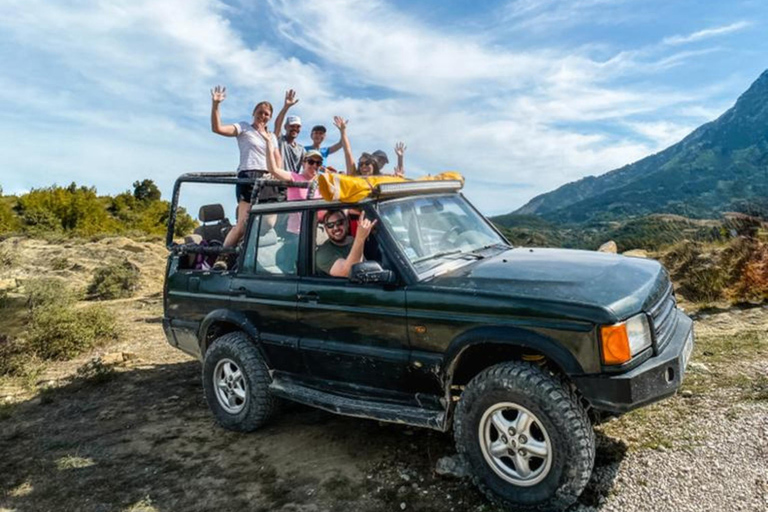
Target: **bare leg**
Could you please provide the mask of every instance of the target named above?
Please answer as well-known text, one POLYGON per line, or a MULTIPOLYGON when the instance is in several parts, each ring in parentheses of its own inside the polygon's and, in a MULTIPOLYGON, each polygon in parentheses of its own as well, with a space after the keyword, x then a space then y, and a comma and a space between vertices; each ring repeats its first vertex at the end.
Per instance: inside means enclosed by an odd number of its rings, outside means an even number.
POLYGON ((225 239, 223 245, 225 247, 231 247, 237 245, 244 234, 249 211, 251 206, 249 202, 243 201, 238 202, 237 219, 236 225, 230 230, 225 239))

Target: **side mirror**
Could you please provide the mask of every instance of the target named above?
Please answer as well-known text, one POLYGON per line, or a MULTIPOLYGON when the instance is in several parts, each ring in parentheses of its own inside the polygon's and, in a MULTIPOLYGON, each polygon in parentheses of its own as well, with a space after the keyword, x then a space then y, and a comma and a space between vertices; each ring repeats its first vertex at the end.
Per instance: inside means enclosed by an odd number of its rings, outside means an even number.
POLYGON ((349 277, 350 282, 361 284, 393 284, 397 282, 397 278, 392 270, 384 270, 379 262, 375 261, 366 261, 353 265, 349 277))

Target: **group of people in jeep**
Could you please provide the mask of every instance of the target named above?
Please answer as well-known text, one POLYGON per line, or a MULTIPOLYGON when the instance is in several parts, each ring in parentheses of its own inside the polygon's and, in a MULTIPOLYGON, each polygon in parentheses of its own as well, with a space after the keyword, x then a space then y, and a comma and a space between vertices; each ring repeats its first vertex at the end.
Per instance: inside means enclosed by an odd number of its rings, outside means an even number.
MULTIPOLYGON (((325 172, 325 162, 330 155, 343 148, 347 174, 365 176, 385 174, 384 169, 389 162, 385 151, 363 152, 355 162, 347 132, 348 120, 338 116, 334 117, 334 124, 340 133, 340 141, 330 146, 323 146, 327 131, 324 125, 313 126, 311 133, 312 145, 300 145, 297 139, 301 131, 302 124, 300 116, 286 114, 299 101, 294 90, 287 90, 283 106, 275 120, 273 133, 268 130, 274 107, 267 101, 259 102, 254 108, 252 122, 240 122, 233 124, 222 124, 218 105, 226 99, 226 87, 217 86, 212 89, 211 128, 213 132, 226 137, 236 137, 240 155, 237 177, 253 180, 265 178, 294 182, 312 182, 320 172, 325 172)), ((376 222, 365 218, 364 214, 353 210, 328 210, 321 220, 328 240, 318 246, 316 254, 317 269, 325 274, 336 277, 347 277, 353 264, 363 261, 363 247, 376 222)), ((223 243, 224 247, 236 246, 243 236, 254 189, 254 183, 237 184, 237 222, 228 232, 223 243)), ((257 195, 259 203, 306 199, 310 189, 294 187, 261 187, 257 195)), ((404 153, 407 145, 399 141, 394 148, 398 161, 391 174, 404 176, 404 153)), ((298 234, 298 215, 289 219, 288 232, 298 234)), ((220 258, 213 267, 219 269, 227 269, 226 258, 220 258)))

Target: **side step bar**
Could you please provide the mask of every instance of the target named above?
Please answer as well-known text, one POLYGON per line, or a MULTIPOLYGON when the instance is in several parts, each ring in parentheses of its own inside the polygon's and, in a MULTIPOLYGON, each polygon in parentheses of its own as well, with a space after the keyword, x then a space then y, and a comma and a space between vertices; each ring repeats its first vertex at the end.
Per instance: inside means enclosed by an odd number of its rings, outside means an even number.
POLYGON ((431 410, 405 405, 372 401, 342 396, 307 387, 290 380, 274 376, 269 390, 276 396, 325 410, 336 414, 429 428, 443 432, 447 430, 447 426, 445 411, 431 410))

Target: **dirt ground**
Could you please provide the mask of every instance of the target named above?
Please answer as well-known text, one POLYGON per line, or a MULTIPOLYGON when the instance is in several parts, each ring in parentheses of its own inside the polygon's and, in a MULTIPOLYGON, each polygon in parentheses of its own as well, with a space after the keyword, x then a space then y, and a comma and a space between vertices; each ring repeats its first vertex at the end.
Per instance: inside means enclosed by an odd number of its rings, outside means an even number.
MULTIPOLYGON (((11 276, 20 286, 31 274, 69 272, 61 277, 84 287, 91 269, 104 259, 126 256, 142 267, 142 287, 136 298, 106 303, 118 313, 122 329, 119 341, 68 362, 48 364, 33 388, 8 379, 0 382, 0 510, 145 511, 251 510, 258 511, 495 511, 468 481, 436 475, 437 459, 456 453, 450 434, 334 415, 299 405, 286 405, 275 421, 257 432, 239 435, 216 426, 203 398, 199 363, 167 345, 160 324, 162 313, 161 293, 164 251, 159 243, 114 239, 66 248, 40 241, 16 241, 16 248, 26 255, 11 276), (114 364, 96 378, 78 378, 75 371, 96 356, 114 364), (65 271, 45 271, 51 251, 59 251, 80 267, 65 271)), ((593 478, 574 510, 645 510, 643 503, 618 506, 641 495, 625 478, 644 468, 645 460, 676 453, 683 457, 698 450, 709 450, 707 434, 700 432, 696 422, 704 411, 718 410, 734 424, 747 420, 768 429, 768 337, 768 307, 701 315, 696 326, 700 340, 682 394, 599 427, 597 460, 593 478)), ((744 457, 763 458, 755 461, 755 482, 740 499, 740 510, 764 510, 768 502, 768 475, 764 469, 768 448, 761 453, 731 454, 722 463, 739 465, 744 457)), ((644 474, 649 489, 666 484, 667 473, 644 474)), ((696 470, 676 476, 683 487, 698 485, 696 470)))

